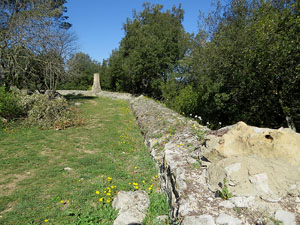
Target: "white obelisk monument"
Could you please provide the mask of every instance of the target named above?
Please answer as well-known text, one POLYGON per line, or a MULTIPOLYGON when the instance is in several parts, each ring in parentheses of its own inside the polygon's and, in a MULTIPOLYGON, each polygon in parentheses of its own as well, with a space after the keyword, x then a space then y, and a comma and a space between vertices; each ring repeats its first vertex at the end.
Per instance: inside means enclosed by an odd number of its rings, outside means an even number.
POLYGON ((94 73, 94 79, 92 88, 92 92, 96 93, 101 92, 101 88, 100 83, 99 73, 94 73))

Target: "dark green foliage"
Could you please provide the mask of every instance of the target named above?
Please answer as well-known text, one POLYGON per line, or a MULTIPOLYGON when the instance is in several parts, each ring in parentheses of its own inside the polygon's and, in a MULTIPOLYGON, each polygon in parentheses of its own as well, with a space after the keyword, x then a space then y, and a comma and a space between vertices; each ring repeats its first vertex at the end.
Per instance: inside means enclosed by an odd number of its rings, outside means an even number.
POLYGON ((111 80, 112 76, 109 75, 108 70, 108 60, 106 60, 104 59, 101 65, 100 70, 100 74, 99 72, 100 78, 100 80, 101 88, 105 90, 110 90, 111 88, 111 80))
POLYGON ((69 68, 67 77, 63 82, 62 81, 58 87, 58 89, 72 90, 88 90, 93 84, 93 74, 95 73, 99 73, 100 68, 100 64, 97 62, 92 60, 89 55, 81 52, 80 52, 71 56, 67 63, 69 68))
POLYGON ((187 115, 193 114, 195 108, 198 108, 198 97, 199 99, 198 93, 194 90, 192 86, 186 86, 186 87, 182 89, 179 93, 179 95, 174 98, 174 102, 175 102, 174 108, 179 112, 183 112, 187 115))
POLYGON ((180 7, 162 12, 162 5, 156 5, 144 4, 144 9, 141 13, 134 12, 133 19, 128 19, 124 25, 125 35, 121 42, 120 46, 102 66, 103 79, 105 84, 109 89, 147 95, 163 101, 170 107, 181 113, 196 115, 203 117, 202 123, 209 123, 211 128, 217 128, 221 125, 229 125, 242 120, 251 125, 278 128, 282 126, 300 130, 300 56, 299 52, 300 40, 300 22, 299 1, 273 0, 268 1, 250 0, 230 0, 227 5, 217 4, 215 10, 206 17, 200 17, 198 34, 192 36, 186 33, 182 27, 183 11, 180 7))
MULTIPOLYGON (((235 20, 231 22, 231 18, 225 19, 231 23, 221 30, 215 40, 221 39, 223 43, 219 50, 220 55, 222 50, 223 54, 219 59, 219 64, 216 68, 223 83, 220 92, 227 94, 230 99, 223 101, 228 114, 234 115, 229 122, 234 122, 238 120, 243 120, 249 123, 262 126, 277 127, 291 125, 286 123, 286 117, 292 117, 294 120, 299 113, 299 94, 299 69, 297 72, 297 67, 299 67, 299 43, 300 26, 299 13, 295 14, 296 5, 286 5, 284 8, 278 7, 271 2, 267 2, 257 6, 257 2, 254 1, 238 7, 248 10, 241 19, 235 20), (226 63, 226 67, 222 67, 221 61, 226 63), (235 106, 234 108, 228 106, 231 104, 235 106), (233 36, 235 32, 237 36, 233 36)), ((241 9, 231 6, 231 11, 236 10, 239 14, 241 9)))
POLYGON ((143 93, 156 98, 161 98, 162 94, 161 85, 167 82, 179 59, 183 58, 186 48, 184 43, 187 39, 182 25, 183 15, 184 12, 179 5, 179 8, 174 7, 170 10, 162 11, 163 5, 151 5, 145 2, 143 11, 139 13, 134 12, 133 19, 128 19, 124 25, 125 36, 121 41, 119 49, 113 52, 108 62, 107 73, 111 75, 110 84, 111 89, 124 91, 139 94, 143 93))
MULTIPOLYGON (((4 87, 0 87, 0 117, 2 117, 8 120, 11 120, 19 117, 22 116, 23 112, 21 105, 19 104, 19 100, 17 96, 17 95, 12 92, 5 91, 5 89, 4 87)), ((0 122, 1 124, 1 120, 0 122)))
POLYGON ((190 76, 195 78, 193 82, 200 96, 198 104, 194 109, 194 114, 199 114, 214 125, 220 122, 224 124, 231 124, 242 120, 253 125, 277 128, 281 126, 293 128, 294 124, 300 130, 299 116, 300 110, 299 97, 300 93, 299 86, 300 79, 299 72, 299 37, 300 31, 299 8, 299 2, 291 1, 287 4, 282 1, 271 1, 263 2, 259 1, 233 0, 223 9, 222 15, 219 8, 205 20, 206 30, 201 30, 196 37, 191 56, 187 60, 187 64, 192 68, 190 76))
POLYGON ((130 78, 126 79, 125 78, 126 76, 123 64, 124 59, 121 56, 120 51, 116 50, 113 50, 111 55, 107 62, 103 63, 101 69, 100 74, 101 78, 101 82, 104 81, 101 85, 102 86, 103 84, 104 88, 109 89, 115 91, 123 91, 127 90, 126 87, 126 82, 130 82, 130 78))
POLYGON ((167 82, 162 84, 161 87, 162 94, 163 100, 166 104, 169 107, 175 109, 177 104, 175 100, 175 99, 178 95, 178 94, 184 86, 182 83, 177 81, 175 77, 171 77, 167 82))

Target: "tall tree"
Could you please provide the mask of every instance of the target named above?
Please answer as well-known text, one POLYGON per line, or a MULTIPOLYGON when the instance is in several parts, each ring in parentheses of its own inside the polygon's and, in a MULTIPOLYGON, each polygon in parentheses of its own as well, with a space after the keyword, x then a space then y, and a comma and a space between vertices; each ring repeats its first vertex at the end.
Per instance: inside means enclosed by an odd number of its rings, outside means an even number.
POLYGON ((66 31, 71 25, 66 22, 67 17, 62 14, 67 11, 64 5, 66 0, 4 0, 0 2, 0 9, 1 13, 0 20, 0 55, 1 59, 0 66, 3 75, 1 80, 7 87, 14 85, 21 87, 25 84, 24 80, 29 80, 31 76, 35 81, 40 80, 35 78, 45 74, 45 77, 42 78, 45 86, 51 89, 55 89, 57 79, 62 74, 64 66, 62 64, 67 55, 72 51, 72 46, 74 43, 74 36, 66 31), (41 70, 34 70, 29 66, 36 65, 43 68, 43 74, 35 74, 41 70), (44 57, 45 55, 52 56, 54 57, 44 57), (49 65, 50 59, 54 60, 49 65), (56 60, 61 57, 64 60, 56 60))
POLYGON ((163 7, 162 5, 150 5, 150 3, 144 3, 144 9, 142 12, 138 13, 134 11, 133 19, 128 19, 124 25, 125 36, 121 41, 119 50, 123 61, 124 76, 122 78, 124 85, 124 91, 128 91, 134 93, 143 93, 157 98, 161 98, 161 84, 167 81, 172 71, 176 66, 178 60, 184 56, 185 52, 185 47, 186 35, 182 25, 184 13, 180 5, 177 9, 175 6, 170 10, 162 11, 163 7))
POLYGON ((86 90, 92 86, 93 82, 93 74, 95 73, 99 73, 100 69, 100 63, 91 59, 89 55, 82 52, 77 52, 79 53, 73 54, 71 56, 67 62, 68 69, 67 71, 67 75, 63 81, 59 86, 60 90, 61 89, 86 90))
POLYGON ((287 1, 283 0, 269 1, 247 0, 233 0, 221 10, 222 14, 213 15, 207 18, 205 22, 219 21, 217 26, 213 26, 201 32, 210 31, 204 45, 197 46, 193 52, 191 59, 194 75, 198 80, 197 87, 200 94, 198 107, 197 111, 203 113, 206 118, 216 124, 219 121, 228 124, 243 120, 254 125, 274 127, 287 126, 293 128, 300 126, 299 119, 300 106, 299 97, 299 41, 300 32, 299 9, 299 1, 287 1))

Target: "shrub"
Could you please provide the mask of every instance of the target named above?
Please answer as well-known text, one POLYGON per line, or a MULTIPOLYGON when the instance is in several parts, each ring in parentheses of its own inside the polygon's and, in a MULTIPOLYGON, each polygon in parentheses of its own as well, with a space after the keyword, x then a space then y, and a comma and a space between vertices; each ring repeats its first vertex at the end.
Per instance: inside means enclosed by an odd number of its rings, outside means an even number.
POLYGON ((198 94, 197 92, 193 90, 192 86, 188 86, 181 90, 179 95, 175 97, 174 104, 175 102, 175 110, 179 112, 180 113, 184 112, 186 114, 184 115, 195 114, 198 104, 198 94))
POLYGON ((20 104, 19 103, 19 97, 14 93, 10 91, 6 91, 5 88, 6 87, 0 87, 0 117, 2 117, 8 120, 11 120, 19 117, 22 116, 23 112, 23 110, 20 104))
POLYGON ((81 123, 78 112, 74 108, 70 107, 70 106, 65 98, 49 98, 49 96, 36 93, 30 96, 25 96, 21 98, 21 103, 26 112, 27 116, 25 120, 26 124, 38 126, 42 128, 50 128, 52 127, 58 129, 64 129, 68 127, 77 125, 81 123))
POLYGON ((174 78, 169 79, 166 83, 162 83, 161 87, 162 95, 164 101, 167 106, 173 109, 176 109, 176 104, 175 99, 178 95, 183 87, 182 88, 182 84, 175 80, 177 79, 174 78))

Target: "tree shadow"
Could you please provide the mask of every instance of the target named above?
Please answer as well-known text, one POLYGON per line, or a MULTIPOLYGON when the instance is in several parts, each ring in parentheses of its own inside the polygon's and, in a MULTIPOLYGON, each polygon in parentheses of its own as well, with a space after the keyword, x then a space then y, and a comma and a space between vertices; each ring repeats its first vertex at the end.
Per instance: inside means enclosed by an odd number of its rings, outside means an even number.
POLYGON ((95 99, 99 97, 93 96, 85 96, 81 94, 73 95, 75 94, 68 94, 63 96, 68 100, 84 100, 95 99))

